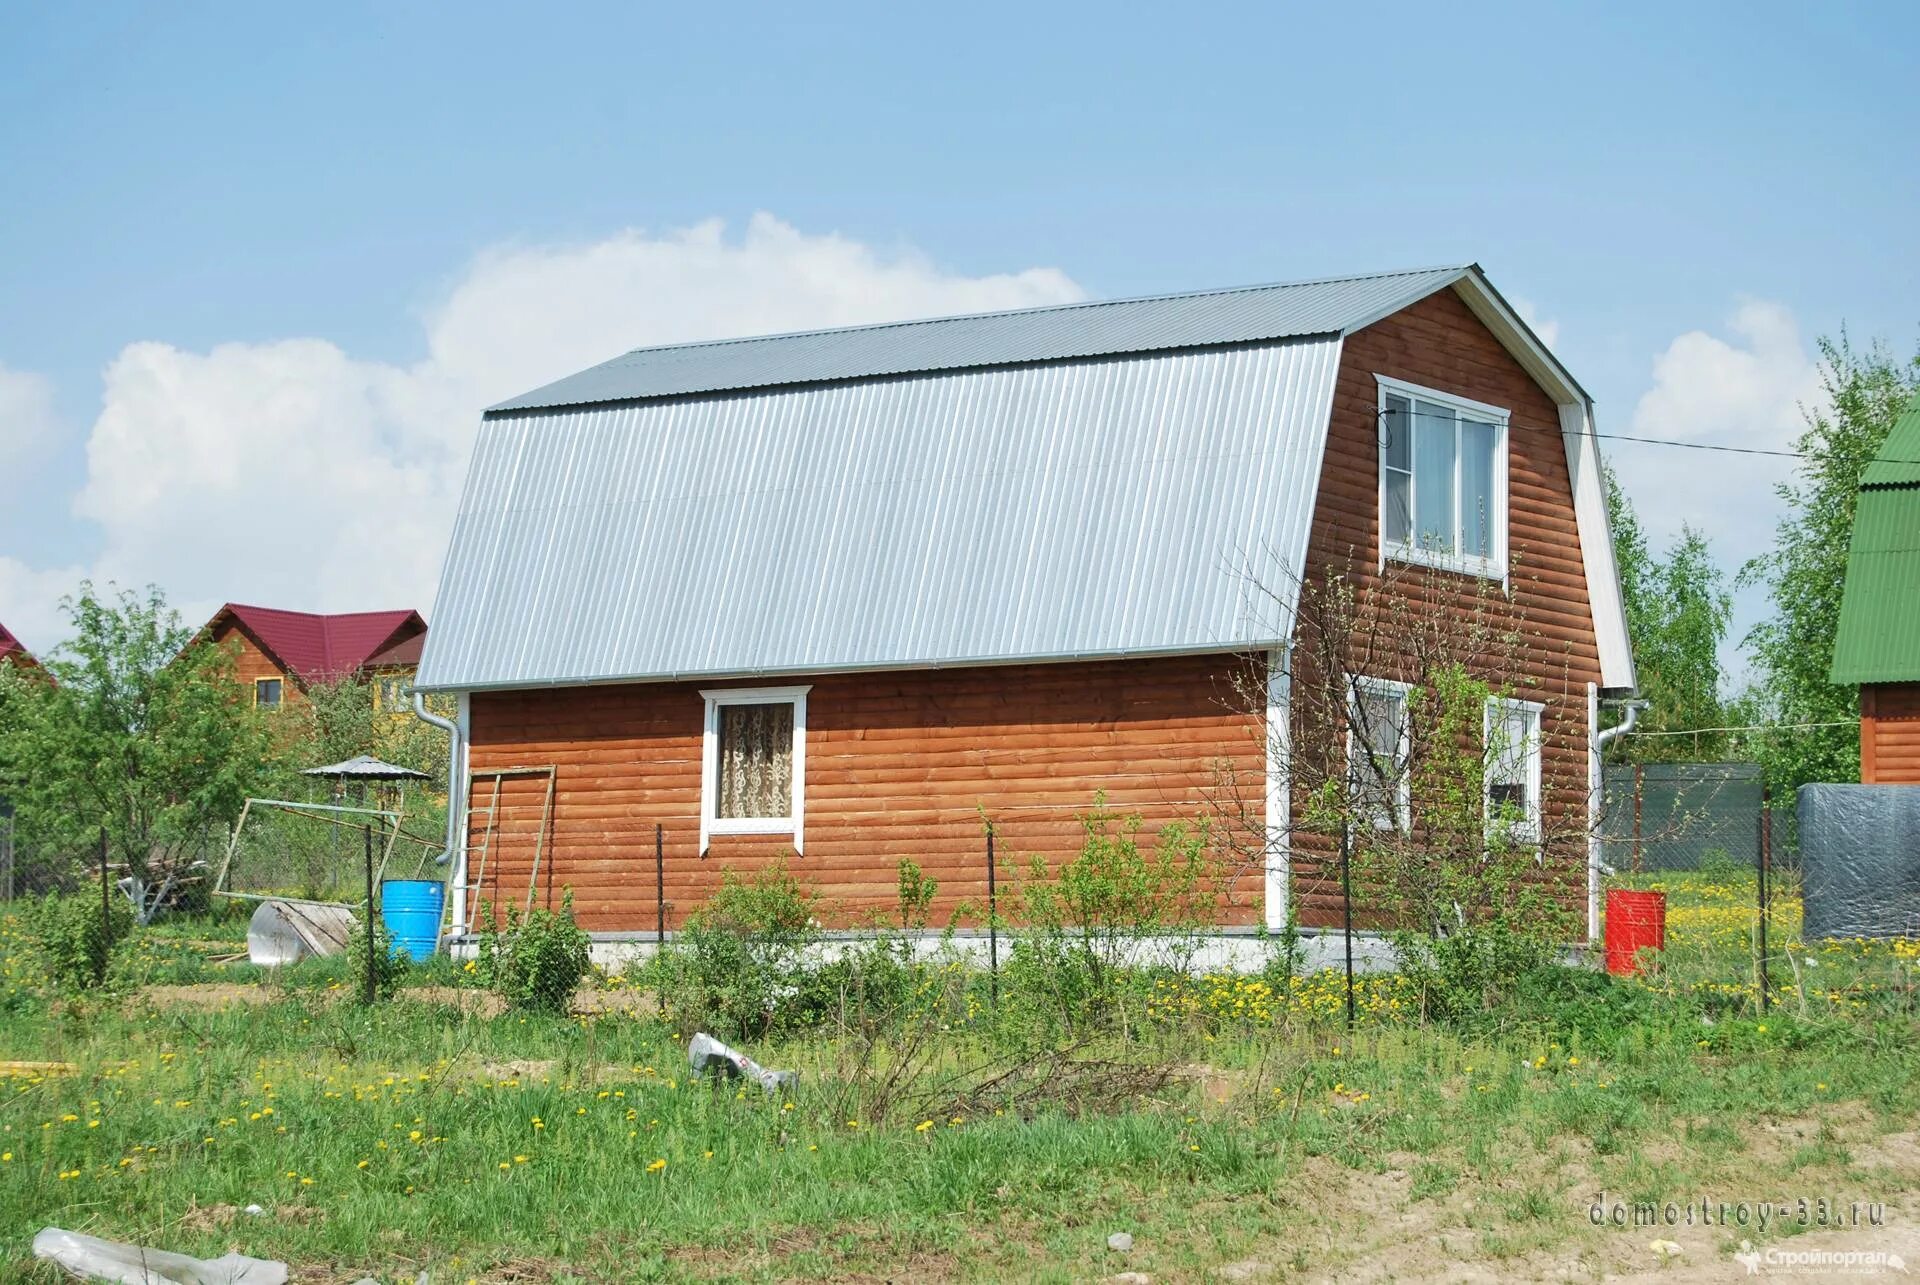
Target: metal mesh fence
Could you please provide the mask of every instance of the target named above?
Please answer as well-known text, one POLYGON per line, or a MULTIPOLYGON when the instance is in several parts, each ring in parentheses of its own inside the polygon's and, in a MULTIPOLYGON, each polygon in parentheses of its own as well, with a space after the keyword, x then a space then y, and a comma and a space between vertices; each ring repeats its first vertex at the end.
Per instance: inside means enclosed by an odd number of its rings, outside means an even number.
POLYGON ((1758 863, 1763 815, 1769 829, 1770 861, 1777 872, 1798 870, 1797 830, 1792 806, 1764 807, 1762 769, 1753 763, 1664 763, 1607 766, 1603 775, 1603 804, 1600 828, 1603 861, 1621 874, 1704 870, 1719 867, 1753 870, 1758 863))
POLYGON ((11 815, 0 815, 0 902, 40 898, 49 893, 69 893, 86 885, 90 881, 92 855, 38 851, 19 841, 11 815))

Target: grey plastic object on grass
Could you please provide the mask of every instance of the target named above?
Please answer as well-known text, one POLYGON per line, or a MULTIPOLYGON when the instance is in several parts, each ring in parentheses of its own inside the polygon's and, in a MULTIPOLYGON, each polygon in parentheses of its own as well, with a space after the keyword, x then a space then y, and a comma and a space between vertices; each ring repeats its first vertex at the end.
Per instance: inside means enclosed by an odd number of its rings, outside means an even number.
POLYGON ((790 1091, 797 1086, 797 1072, 770 1070, 762 1067, 754 1061, 702 1031, 688 1042, 688 1058, 694 1074, 703 1076, 712 1070, 731 1077, 743 1076, 755 1080, 768 1093, 790 1091))
POLYGON ((48 1226, 35 1236, 31 1247, 35 1256, 58 1266, 79 1280, 115 1282, 119 1285, 286 1285, 290 1271, 284 1262, 257 1259, 235 1253, 208 1260, 120 1243, 48 1226))

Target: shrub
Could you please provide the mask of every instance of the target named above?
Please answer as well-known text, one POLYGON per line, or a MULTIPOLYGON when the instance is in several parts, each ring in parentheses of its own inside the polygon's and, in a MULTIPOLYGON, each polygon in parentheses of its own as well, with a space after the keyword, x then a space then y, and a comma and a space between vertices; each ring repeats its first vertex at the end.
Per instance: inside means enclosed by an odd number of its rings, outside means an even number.
POLYGON ((110 897, 104 913, 100 898, 87 894, 65 896, 49 893, 28 918, 27 929, 31 945, 49 981, 58 989, 90 989, 106 983, 116 946, 130 933, 134 915, 123 897, 110 897))
POLYGON ((394 953, 391 937, 383 924, 373 920, 373 942, 370 954, 367 936, 371 915, 354 922, 345 951, 354 997, 358 999, 371 995, 376 1002, 391 999, 397 992, 411 962, 407 955, 394 953))
POLYGON ((1013 1011, 1025 1010, 1069 1031, 1118 1017, 1124 1025, 1129 1000, 1141 997, 1152 976, 1186 969, 1197 946, 1197 929, 1210 920, 1215 896, 1204 872, 1210 831, 1204 823, 1192 828, 1175 821, 1162 828, 1151 856, 1140 847, 1141 816, 1110 813, 1101 797, 1081 820, 1085 836, 1081 850, 1049 881, 1044 861, 1036 857, 1020 897, 1025 922, 1007 969, 1007 999, 1013 1011))
POLYGON ((524 916, 510 909, 504 933, 484 932, 479 939, 480 971, 492 989, 513 1009, 554 1014, 567 1013, 574 990, 591 969, 590 939, 574 920, 571 888, 565 889, 559 911, 538 907, 524 916))
POLYGON ((730 1037, 751 1038, 767 1034, 779 1021, 803 1021, 805 1005, 795 1004, 810 952, 819 939, 816 895, 802 886, 781 861, 744 880, 731 869, 723 870, 720 888, 688 920, 677 942, 662 951, 655 964, 662 1007, 686 1031, 709 1029, 730 1037))

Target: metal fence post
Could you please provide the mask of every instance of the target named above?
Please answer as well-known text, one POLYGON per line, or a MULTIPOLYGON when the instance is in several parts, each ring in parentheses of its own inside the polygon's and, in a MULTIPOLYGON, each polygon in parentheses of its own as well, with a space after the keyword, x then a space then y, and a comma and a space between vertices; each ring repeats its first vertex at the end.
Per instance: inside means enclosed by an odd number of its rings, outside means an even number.
POLYGON ((1759 1000, 1762 1013, 1768 1008, 1770 983, 1768 969, 1768 921, 1770 897, 1769 881, 1770 867, 1770 796, 1768 786, 1763 782, 1761 792, 1758 850, 1757 895, 1759 912, 1758 937, 1759 1000))
POLYGON ((989 824, 986 831, 987 884, 989 908, 988 920, 990 955, 990 1002, 997 1010, 998 984, 997 897, 995 839, 993 826, 989 824))
POLYGON ((1643 813, 1643 799, 1644 765, 1636 762, 1633 766, 1633 800, 1634 804, 1633 825, 1633 872, 1637 874, 1642 872, 1644 847, 1642 817, 1643 813))
POLYGON ((1343 929, 1345 956, 1345 1006, 1347 1027, 1351 1030, 1356 1023, 1351 872, 1351 840, 1349 819, 1343 810, 1340 829, 1340 862, 1343 911, 1343 929))
POLYGON ((371 827, 363 825, 363 850, 366 892, 366 939, 365 974, 363 984, 363 1001, 371 1006, 376 1000, 375 975, 376 930, 371 827))
POLYGON ((95 970, 96 985, 104 982, 107 959, 112 947, 112 939, 108 865, 109 846, 107 829, 102 825, 99 840, 99 876, 101 900, 101 932, 102 950, 96 955, 95 970))
POLYGON ((662 824, 656 823, 656 850, 657 946, 664 946, 666 904, 664 894, 664 833, 662 824))

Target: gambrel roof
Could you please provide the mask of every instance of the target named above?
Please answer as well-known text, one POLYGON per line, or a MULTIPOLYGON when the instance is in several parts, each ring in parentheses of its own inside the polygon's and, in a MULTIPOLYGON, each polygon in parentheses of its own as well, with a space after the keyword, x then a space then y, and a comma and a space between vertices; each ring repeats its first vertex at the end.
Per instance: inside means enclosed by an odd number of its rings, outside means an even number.
POLYGON ((1291 637, 1294 587, 1303 567, 1343 337, 1440 290, 1454 288, 1560 404, 1608 686, 1632 686, 1587 397, 1472 265, 640 350, 496 406, 483 418, 416 685, 437 690, 1073 659, 1272 647, 1291 637))

